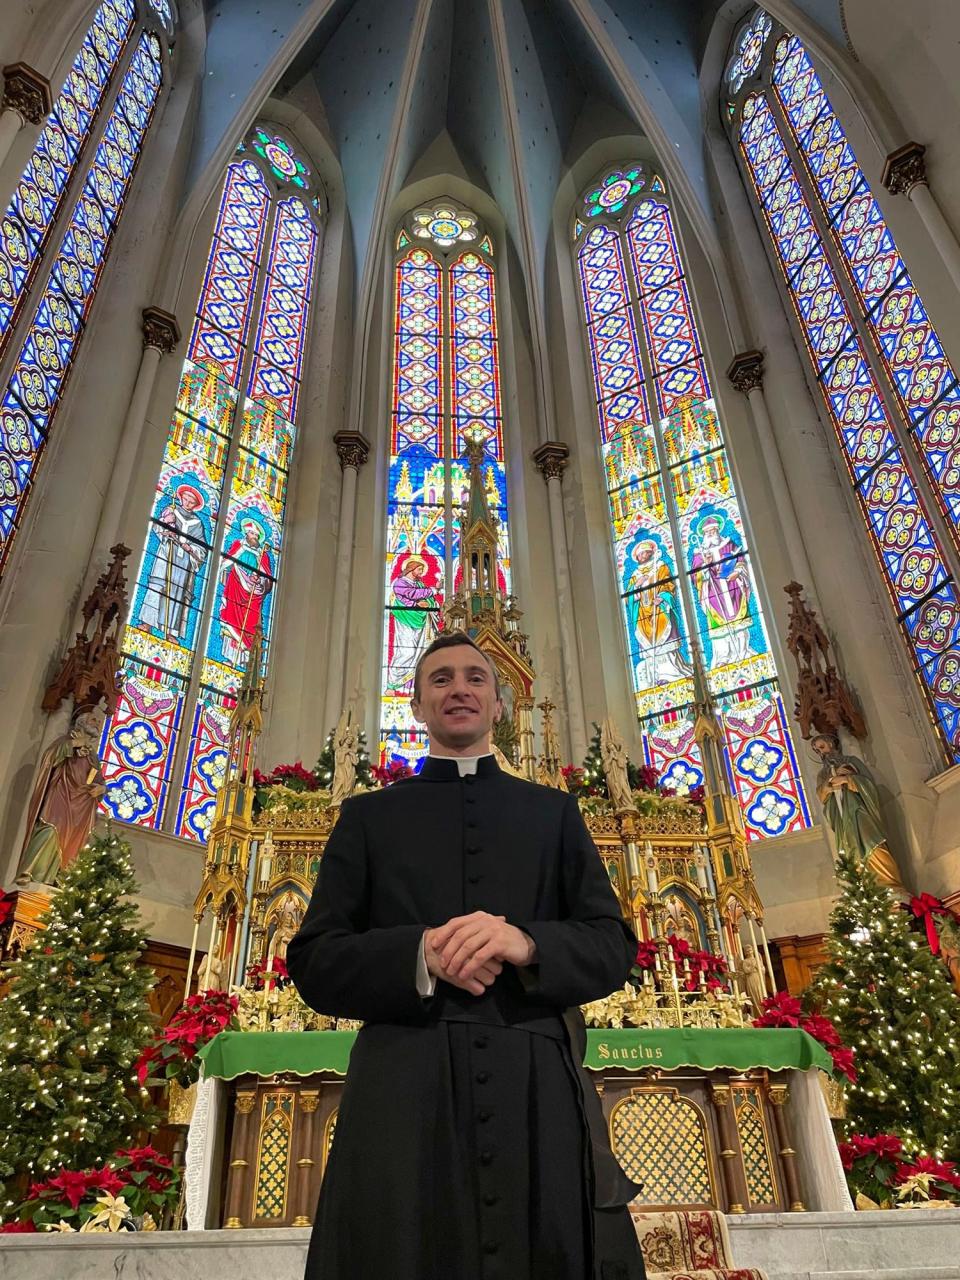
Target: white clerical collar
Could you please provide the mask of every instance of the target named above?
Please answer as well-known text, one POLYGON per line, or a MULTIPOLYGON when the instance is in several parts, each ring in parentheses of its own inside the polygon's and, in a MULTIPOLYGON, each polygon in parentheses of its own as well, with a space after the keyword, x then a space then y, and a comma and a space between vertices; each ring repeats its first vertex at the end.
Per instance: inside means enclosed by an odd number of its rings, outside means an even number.
POLYGON ((460 777, 477 773, 478 760, 493 755, 492 751, 481 755, 469 757, 449 757, 430 753, 430 759, 446 760, 451 759, 456 761, 460 777))

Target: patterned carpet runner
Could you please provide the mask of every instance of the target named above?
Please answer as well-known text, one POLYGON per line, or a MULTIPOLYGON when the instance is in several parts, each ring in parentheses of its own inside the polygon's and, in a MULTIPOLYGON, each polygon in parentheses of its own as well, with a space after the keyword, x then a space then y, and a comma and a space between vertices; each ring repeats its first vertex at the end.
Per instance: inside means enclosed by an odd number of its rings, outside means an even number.
POLYGON ((662 1212, 645 1212, 631 1207, 631 1212, 644 1257, 648 1280, 766 1280, 762 1271, 734 1267, 730 1255, 730 1244, 724 1215, 710 1211, 662 1212))

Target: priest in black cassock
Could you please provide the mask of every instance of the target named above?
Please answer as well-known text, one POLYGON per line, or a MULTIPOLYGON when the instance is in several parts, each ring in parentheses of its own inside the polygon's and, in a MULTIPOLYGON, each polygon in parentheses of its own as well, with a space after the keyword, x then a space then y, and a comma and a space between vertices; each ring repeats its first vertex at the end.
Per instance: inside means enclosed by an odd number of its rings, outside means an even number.
POLYGON ((626 1205, 640 1190, 621 1171, 610 1150, 598 1096, 582 1065, 586 1034, 578 1006, 623 986, 637 947, 573 797, 503 773, 490 752, 490 729, 502 710, 495 667, 465 634, 447 632, 425 651, 417 667, 412 706, 430 737, 430 753, 418 776, 346 801, 326 847, 310 907, 287 955, 289 971, 304 1000, 319 1012, 364 1020, 350 1062, 307 1260, 306 1280, 644 1280, 642 1259, 626 1205))

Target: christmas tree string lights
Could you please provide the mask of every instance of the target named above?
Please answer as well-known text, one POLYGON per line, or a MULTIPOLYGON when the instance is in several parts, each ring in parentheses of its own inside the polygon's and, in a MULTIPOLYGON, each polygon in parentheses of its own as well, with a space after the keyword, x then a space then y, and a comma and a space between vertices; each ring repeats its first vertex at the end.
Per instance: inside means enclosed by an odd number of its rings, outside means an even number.
POLYGON ((843 1041, 855 1049, 858 1080, 845 1086, 848 1133, 899 1135, 906 1153, 924 1152, 939 1160, 960 1154, 960 1004, 945 968, 923 940, 912 933, 908 916, 869 868, 854 857, 841 853, 836 867, 842 892, 832 911, 826 943, 828 958, 808 994, 808 1002, 834 1021, 843 1041))
POLYGON ((94 1165, 130 1142, 154 1120, 145 1090, 140 1089, 132 1068, 154 1026, 147 999, 156 977, 139 961, 146 942, 139 926, 139 908, 129 899, 136 891, 128 843, 109 833, 93 837, 74 862, 64 870, 35 939, 6 971, 11 988, 0 1006, 0 1190, 13 1180, 38 1179, 63 1166, 77 1169, 94 1165))

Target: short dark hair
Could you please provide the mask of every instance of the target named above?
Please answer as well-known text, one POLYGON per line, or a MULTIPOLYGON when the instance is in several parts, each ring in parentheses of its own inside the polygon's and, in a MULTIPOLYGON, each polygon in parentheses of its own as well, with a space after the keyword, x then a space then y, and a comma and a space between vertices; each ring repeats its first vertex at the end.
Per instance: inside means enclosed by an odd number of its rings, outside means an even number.
POLYGON ((413 698, 419 701, 420 693, 420 682, 421 670, 426 658, 435 652, 448 648, 465 645, 474 649, 484 660, 488 665, 492 674, 497 698, 501 697, 499 675, 493 659, 478 646, 465 632, 459 631, 442 632, 422 654, 418 660, 415 668, 414 679, 413 698))

